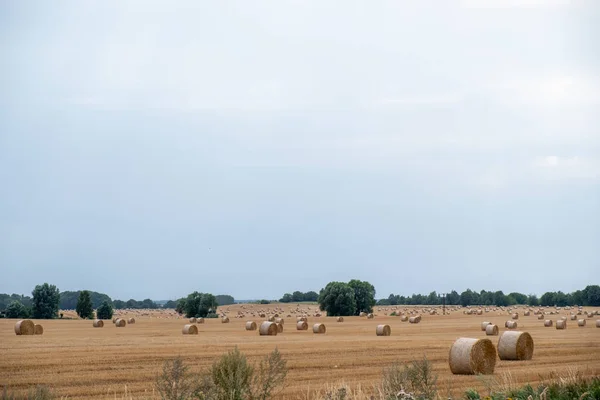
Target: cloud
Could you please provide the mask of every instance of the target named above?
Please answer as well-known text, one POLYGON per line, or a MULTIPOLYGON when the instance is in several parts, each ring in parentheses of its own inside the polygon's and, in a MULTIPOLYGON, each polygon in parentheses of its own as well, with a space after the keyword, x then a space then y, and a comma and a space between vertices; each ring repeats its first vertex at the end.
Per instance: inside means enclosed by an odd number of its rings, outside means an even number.
POLYGON ((553 155, 538 157, 532 163, 536 176, 545 179, 555 180, 556 179, 596 179, 600 178, 600 159, 576 156, 568 157, 564 157, 553 155))

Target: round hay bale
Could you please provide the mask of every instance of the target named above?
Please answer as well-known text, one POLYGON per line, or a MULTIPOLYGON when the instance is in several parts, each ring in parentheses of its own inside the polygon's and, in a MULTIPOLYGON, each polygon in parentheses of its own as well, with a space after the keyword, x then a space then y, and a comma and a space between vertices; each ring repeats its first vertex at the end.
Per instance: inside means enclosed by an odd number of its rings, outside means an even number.
POLYGON ((228 323, 230 322, 229 317, 226 316, 222 318, 221 321, 223 323, 228 323))
POLYGON ((402 323, 403 322, 407 322, 409 318, 407 317, 409 316, 403 315, 402 315, 400 319, 402 323))
POLYGON ((567 324, 566 320, 561 319, 556 321, 556 329, 561 329, 559 330, 565 329, 567 328, 567 324))
POLYGON ((112 320, 113 325, 115 322, 116 324, 116 319, 117 321, 118 317, 113 317, 112 320))
POLYGON ((543 314, 539 314, 537 318, 539 319, 537 320, 541 320, 544 319, 544 315, 543 314))
POLYGON ((486 335, 491 336, 497 336, 499 331, 498 326, 490 323, 491 324, 487 325, 485 329, 486 335))
POLYGON ((297 317, 297 322, 301 322, 302 321, 307 322, 308 320, 308 318, 306 317, 297 317))
POLYGON ((573 321, 577 320, 577 316, 576 315, 572 315, 571 314, 570 319, 573 321))
POLYGON ((16 323, 14 328, 16 336, 17 335, 34 335, 35 331, 35 325, 32 320, 25 319, 27 320, 21 320, 16 323))
POLYGON ((132 317, 133 318, 129 318, 127 322, 129 323, 127 324, 135 324, 136 320, 132 317))
POLYGON ((578 326, 581 327, 585 327, 586 325, 586 320, 584 319, 579 319, 578 322, 578 326))
POLYGON ((464 374, 468 375, 477 374, 493 374, 496 362, 497 353, 495 347, 489 339, 460 338, 455 341, 450 350, 449 361, 450 369, 453 374, 464 374))
POLYGON ((344 318, 340 316, 336 318, 336 322, 340 323, 344 322, 344 318))
POLYGON ((530 316, 530 311, 525 311, 524 314, 524 316, 530 316))
POLYGON ((282 333, 283 331, 283 324, 275 323, 277 327, 277 331, 278 333, 282 333))
POLYGON ((276 318, 274 322, 276 322, 278 324, 284 325, 284 319, 282 318, 276 318))
POLYGON ((296 326, 297 328, 297 330, 307 330, 308 328, 308 323, 305 321, 298 321, 296 326))
POLYGON ((600 320, 596 320, 596 327, 599 328, 600 328, 600 320))
POLYGON ((96 320, 93 321, 93 327, 98 328, 102 328, 104 326, 104 322, 101 320, 96 319, 96 320))
POLYGON ((414 317, 410 317, 408 321, 409 321, 409 323, 415 324, 420 322, 421 320, 420 316, 412 316, 414 317))
POLYGON ((553 325, 553 321, 549 319, 544 321, 544 326, 547 327, 552 327, 553 325))
POLYGON ((204 324, 205 323, 205 319, 201 317, 200 318, 196 318, 196 323, 200 324, 204 324))
POLYGON ((253 331, 257 329, 257 324, 253 321, 247 321, 245 327, 246 330, 249 331, 253 331))
POLYGON ((189 322, 192 324, 196 323, 197 321, 198 320, 194 317, 193 317, 189 319, 189 322))
POLYGON ((498 355, 501 360, 531 360, 533 354, 534 348, 533 340, 530 334, 526 332, 512 331, 506 331, 500 336, 498 344, 498 355))
POLYGON ((391 334, 391 329, 389 325, 381 324, 383 325, 378 325, 376 329, 376 335, 379 336, 390 336, 391 334))
POLYGON ((117 320, 115 322, 115 326, 118 327, 124 327, 126 326, 126 322, 125 319, 117 318, 117 320))
POLYGON ((360 312, 359 315, 359 317, 365 317, 367 314, 364 312, 360 312))
POLYGON ((182 334, 186 335, 197 335, 198 333, 198 327, 194 324, 185 324, 182 330, 182 334))
POLYGON ((276 336, 278 332, 278 330, 277 326, 274 322, 266 321, 260 325, 259 329, 259 333, 262 337, 263 335, 276 336))
POLYGON ((37 335, 42 335, 44 331, 43 326, 38 324, 34 324, 34 334, 37 335))
POLYGON ((318 323, 313 325, 313 333, 318 334, 322 334, 326 333, 326 329, 325 325, 321 323, 318 323))
POLYGON ((367 319, 373 319, 374 317, 375 316, 371 313, 370 313, 368 314, 367 315, 367 319))
POLYGON ((481 329, 482 331, 486 331, 486 327, 491 324, 491 322, 485 321, 481 323, 481 329))
POLYGON ((513 313, 511 317, 513 320, 517 320, 519 317, 518 313, 513 313))
POLYGON ((505 327, 509 329, 516 329, 517 327, 517 322, 515 321, 509 320, 505 322, 505 327))

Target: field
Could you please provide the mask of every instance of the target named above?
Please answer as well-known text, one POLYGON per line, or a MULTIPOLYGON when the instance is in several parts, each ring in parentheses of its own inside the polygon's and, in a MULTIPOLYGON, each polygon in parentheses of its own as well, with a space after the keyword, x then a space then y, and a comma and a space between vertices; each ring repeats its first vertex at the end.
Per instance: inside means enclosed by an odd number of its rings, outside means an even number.
MULTIPOLYGON (((399 317, 383 315, 391 311, 388 307, 376 309, 375 318, 347 317, 342 324, 329 317, 309 317, 309 323, 324 322, 328 333, 319 335, 295 329, 295 318, 285 318, 284 332, 274 337, 259 336, 257 331, 245 331, 244 325, 247 320, 262 321, 257 317, 234 318, 241 305, 226 307, 232 322, 224 324, 218 319, 207 319, 205 324, 199 324, 199 335, 182 335, 181 330, 187 320, 163 311, 128 312, 121 315, 136 317, 136 323, 118 329, 108 320, 103 328, 93 328, 91 321, 65 319, 41 321, 45 331, 42 336, 15 336, 13 328, 16 320, 0 319, 0 386, 24 393, 29 387, 40 384, 50 386, 57 394, 71 398, 153 398, 153 384, 165 361, 181 356, 193 370, 198 371, 208 366, 218 357, 236 346, 252 360, 257 360, 277 347, 288 362, 289 372, 285 388, 277 397, 288 399, 306 399, 310 392, 321 389, 326 385, 343 382, 368 392, 381 380, 382 368, 396 361, 408 361, 426 356, 432 363, 439 378, 440 393, 457 395, 468 388, 484 388, 483 380, 474 376, 452 376, 448 366, 448 352, 457 337, 486 337, 479 327, 482 320, 495 323, 504 331, 504 322, 510 318, 506 311, 496 310, 480 315, 464 315, 461 309, 445 316, 424 314, 420 324, 401 322, 399 317), (381 323, 390 324, 393 334, 388 337, 376 337, 374 328, 381 323)), ((525 316, 519 309, 518 330, 528 331, 533 337, 535 344, 533 360, 525 362, 497 361, 495 379, 506 381, 508 377, 515 384, 536 383, 554 373, 561 375, 577 372, 584 376, 600 376, 600 329, 595 327, 596 316, 588 319, 586 327, 577 327, 576 321, 568 321, 568 329, 545 328, 535 315, 525 316)), ((275 305, 259 306, 254 304, 254 309, 272 310, 275 305)), ((545 317, 555 320, 561 315, 568 315, 569 311, 561 310, 560 314, 545 317)), ((279 304, 287 315, 289 306, 279 304)), ((491 337, 495 344, 498 337, 491 337)))

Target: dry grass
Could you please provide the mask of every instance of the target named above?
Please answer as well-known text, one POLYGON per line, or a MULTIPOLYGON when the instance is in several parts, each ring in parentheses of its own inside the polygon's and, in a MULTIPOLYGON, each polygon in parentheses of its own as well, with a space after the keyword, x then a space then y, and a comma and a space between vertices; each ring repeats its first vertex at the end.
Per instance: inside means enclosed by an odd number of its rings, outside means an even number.
MULTIPOLYGON (((320 390, 330 383, 346 382, 351 392, 372 393, 381 381, 383 367, 398 361, 404 363, 427 356, 439 378, 443 391, 458 395, 468 388, 484 389, 486 384, 474 376, 452 376, 448 366, 449 349, 458 337, 486 338, 481 329, 481 317, 454 312, 451 316, 425 315, 419 324, 401 323, 400 317, 386 316, 377 311, 373 320, 348 316, 342 324, 334 323, 336 318, 308 317, 309 325, 319 322, 327 324, 327 332, 321 335, 289 328, 277 336, 259 336, 258 331, 245 331, 246 319, 231 318, 230 324, 222 324, 219 319, 207 319, 203 325, 198 325, 199 335, 181 335, 181 329, 188 319, 176 318, 166 313, 154 312, 147 316, 135 315, 136 323, 123 329, 110 324, 95 330, 87 320, 60 320, 44 321, 44 336, 17 336, 14 332, 15 320, 0 320, 0 385, 23 394, 36 385, 50 386, 56 394, 73 399, 100 398, 124 398, 124 388, 128 388, 125 398, 154 398, 153 384, 165 361, 180 356, 195 372, 206 368, 236 345, 254 363, 277 347, 288 364, 289 371, 285 389, 277 398, 294 399, 306 398, 308 391, 320 390), (394 336, 378 337, 372 334, 378 324, 389 324, 394 336)), ((536 342, 532 361, 497 361, 494 377, 511 385, 536 384, 556 371, 575 370, 584 377, 600 375, 600 364, 597 356, 600 352, 600 330, 590 323, 586 327, 562 330, 544 328, 543 323, 533 315, 519 318, 519 327, 530 333, 536 342)), ((503 327, 506 316, 491 312, 484 317, 492 323, 503 327)), ((234 316, 241 306, 230 306, 229 316, 234 316)), ((273 305, 255 306, 254 309, 273 309, 273 305)))

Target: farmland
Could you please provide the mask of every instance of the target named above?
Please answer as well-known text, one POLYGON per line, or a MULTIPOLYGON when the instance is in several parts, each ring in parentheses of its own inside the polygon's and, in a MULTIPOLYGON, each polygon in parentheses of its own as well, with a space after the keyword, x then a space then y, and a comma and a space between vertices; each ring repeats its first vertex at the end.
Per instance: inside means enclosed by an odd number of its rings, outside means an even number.
MULTIPOLYGON (((511 318, 507 311, 497 310, 478 315, 464 315, 461 309, 444 316, 423 314, 421 323, 410 324, 395 316, 386 316, 392 307, 377 307, 374 318, 346 317, 343 323, 337 323, 334 318, 309 316, 309 324, 322 321, 327 327, 327 334, 317 335, 310 331, 295 331, 295 312, 292 318, 286 318, 291 305, 253 305, 254 310, 273 310, 274 306, 284 308, 284 332, 276 336, 259 336, 256 331, 244 331, 246 320, 262 321, 259 317, 234 318, 242 305, 221 308, 228 313, 232 321, 225 325, 218 319, 207 319, 204 324, 198 324, 199 335, 182 335, 181 330, 186 320, 171 312, 142 310, 121 312, 120 316, 137 318, 135 324, 118 329, 108 321, 103 328, 92 328, 92 321, 71 319, 41 321, 45 331, 42 336, 15 336, 13 328, 16 320, 0 319, 0 384, 18 392, 38 384, 50 386, 57 394, 71 398, 123 398, 154 398, 153 384, 165 361, 180 356, 195 372, 204 369, 224 353, 236 346, 252 360, 256 361, 277 347, 288 362, 289 372, 284 390, 277 397, 289 399, 307 398, 307 393, 342 381, 369 393, 381 379, 382 368, 398 361, 405 362, 427 356, 439 377, 438 385, 441 394, 458 394, 469 388, 484 389, 485 381, 474 376, 453 376, 448 369, 448 351, 457 337, 485 338, 480 326, 482 321, 491 321, 505 331, 504 322, 511 318), (375 335, 376 326, 383 323, 391 325, 391 337, 379 337, 375 335)), ((576 321, 568 321, 568 329, 545 328, 536 315, 524 316, 519 308, 518 330, 530 332, 536 345, 532 361, 497 361, 495 375, 498 380, 515 384, 535 383, 554 374, 563 375, 576 372, 584 376, 600 376, 600 330, 594 326, 598 316, 588 319, 586 327, 577 327, 576 321)), ((545 317, 555 320, 562 315, 570 315, 569 311, 561 310, 559 314, 545 317)), ((495 344, 498 337, 490 337, 495 344)))

